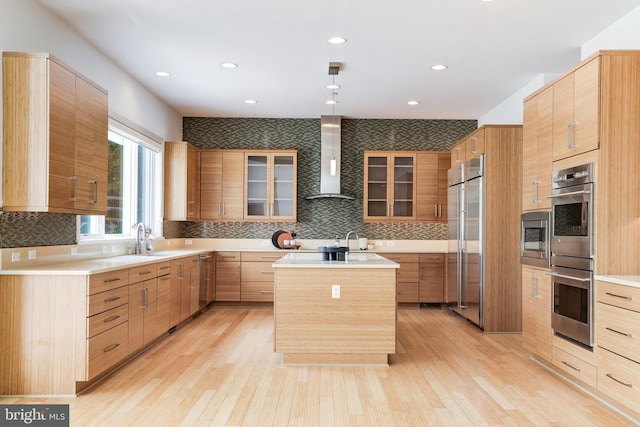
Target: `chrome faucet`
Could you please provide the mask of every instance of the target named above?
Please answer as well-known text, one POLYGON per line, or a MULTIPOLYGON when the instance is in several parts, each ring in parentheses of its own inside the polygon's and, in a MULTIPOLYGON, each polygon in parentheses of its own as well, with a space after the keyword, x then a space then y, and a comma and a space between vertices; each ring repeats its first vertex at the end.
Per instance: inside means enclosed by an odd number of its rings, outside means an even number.
POLYGON ((352 233, 353 234, 355 235, 356 242, 356 246, 358 243, 359 237, 357 233, 354 231, 350 231, 346 234, 345 241, 345 246, 348 247, 349 247, 349 239, 352 233))
POLYGON ((146 231, 144 224, 141 222, 133 226, 134 230, 135 228, 136 240, 135 253, 136 255, 146 253, 146 247, 143 243, 146 237, 145 235, 146 231))

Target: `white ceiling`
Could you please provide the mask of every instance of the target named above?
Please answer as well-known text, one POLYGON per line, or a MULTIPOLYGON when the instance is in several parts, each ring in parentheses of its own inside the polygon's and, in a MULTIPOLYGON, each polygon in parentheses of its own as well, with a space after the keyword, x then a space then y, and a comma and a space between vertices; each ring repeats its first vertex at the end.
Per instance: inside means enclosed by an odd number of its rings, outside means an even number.
POLYGON ((477 119, 542 73, 561 73, 580 61, 580 46, 640 4, 640 0, 496 0, 490 3, 474 0, 139 0, 37 0, 67 22, 108 57, 184 116, 313 118, 332 113, 353 118, 477 119), (330 98, 328 64, 333 61, 344 64, 335 81, 339 86, 335 111, 324 102, 330 98), (326 39, 336 35, 344 36, 349 41, 342 45, 330 45, 326 39), (431 70, 431 65, 445 63, 450 68, 439 72, 431 70), (234 62, 239 66, 232 70, 220 68, 221 62, 234 62), (153 74, 159 70, 172 72, 169 78, 160 78, 153 74), (410 100, 418 100, 420 105, 411 107, 406 104, 410 100), (258 104, 246 105, 244 99, 256 99, 258 104))

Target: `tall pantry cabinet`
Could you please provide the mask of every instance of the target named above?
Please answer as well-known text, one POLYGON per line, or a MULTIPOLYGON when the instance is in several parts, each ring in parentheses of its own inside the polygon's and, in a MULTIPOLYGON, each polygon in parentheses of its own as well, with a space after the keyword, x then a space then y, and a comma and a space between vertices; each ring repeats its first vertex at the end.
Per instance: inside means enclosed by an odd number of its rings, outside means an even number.
POLYGON ((44 53, 3 52, 3 211, 55 212, 79 214, 106 214, 107 199, 108 131, 108 92, 89 80, 52 55, 44 53))

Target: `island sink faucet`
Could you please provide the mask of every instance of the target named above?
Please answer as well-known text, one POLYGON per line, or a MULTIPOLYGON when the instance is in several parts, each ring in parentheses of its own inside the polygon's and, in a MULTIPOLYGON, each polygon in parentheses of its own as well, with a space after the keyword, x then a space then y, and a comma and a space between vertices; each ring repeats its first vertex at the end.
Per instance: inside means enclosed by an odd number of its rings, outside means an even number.
POLYGON ((350 231, 346 234, 345 241, 345 246, 348 247, 349 247, 349 240, 351 235, 353 234, 355 235, 356 245, 358 244, 359 237, 357 233, 354 231, 350 231))

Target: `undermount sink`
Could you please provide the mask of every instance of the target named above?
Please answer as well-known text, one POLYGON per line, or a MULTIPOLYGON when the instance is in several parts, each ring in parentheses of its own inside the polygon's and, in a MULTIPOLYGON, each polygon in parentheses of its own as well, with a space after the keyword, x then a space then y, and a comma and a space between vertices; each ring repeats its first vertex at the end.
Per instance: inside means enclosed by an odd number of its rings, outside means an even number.
POLYGON ((322 253, 322 259, 326 261, 345 261, 346 257, 346 253, 349 251, 349 247, 319 246, 318 251, 322 253))

